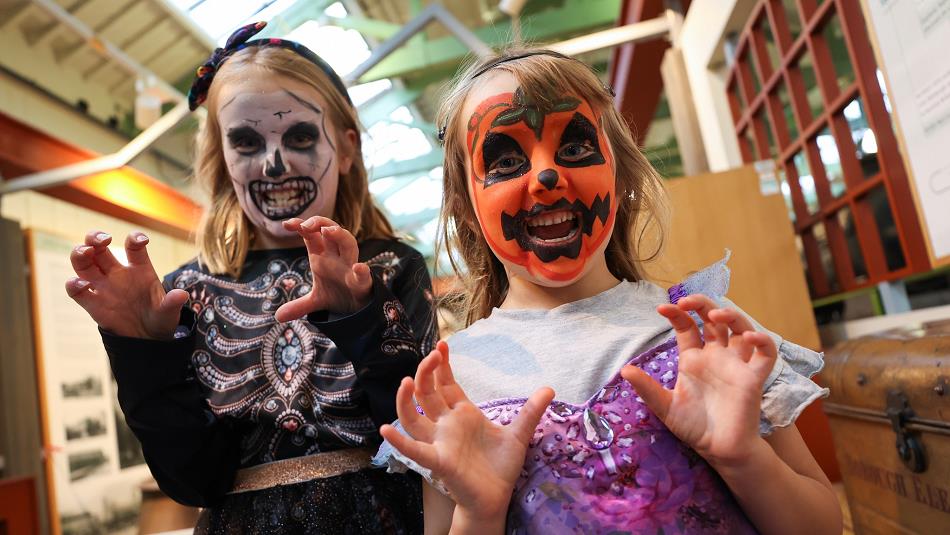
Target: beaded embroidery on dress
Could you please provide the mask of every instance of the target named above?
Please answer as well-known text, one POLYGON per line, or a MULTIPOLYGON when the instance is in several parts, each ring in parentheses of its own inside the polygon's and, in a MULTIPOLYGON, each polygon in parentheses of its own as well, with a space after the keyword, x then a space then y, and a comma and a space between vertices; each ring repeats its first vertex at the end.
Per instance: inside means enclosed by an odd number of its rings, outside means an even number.
MULTIPOLYGON (((250 280, 237 282, 209 275, 193 264, 174 274, 170 281, 172 287, 186 290, 190 297, 188 305, 195 315, 196 345, 191 360, 197 377, 207 392, 210 408, 217 417, 230 417, 239 425, 248 425, 249 431, 242 438, 242 467, 346 447, 368 446, 378 440, 378 430, 366 411, 352 363, 338 350, 331 340, 305 319, 279 324, 274 318, 274 311, 287 301, 306 295, 312 287, 312 275, 306 253, 294 259, 273 256, 260 265, 249 265, 250 280)), ((400 303, 387 303, 388 334, 385 343, 402 346, 412 341, 408 318, 400 303)), ((390 284, 400 267, 395 253, 385 252, 367 261, 384 282, 390 284)))

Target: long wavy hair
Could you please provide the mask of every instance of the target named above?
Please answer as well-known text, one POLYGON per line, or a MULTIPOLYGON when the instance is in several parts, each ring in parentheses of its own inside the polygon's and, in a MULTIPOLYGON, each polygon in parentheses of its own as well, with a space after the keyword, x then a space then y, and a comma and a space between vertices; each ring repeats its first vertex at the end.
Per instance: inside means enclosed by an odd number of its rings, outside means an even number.
POLYGON ((437 122, 444 127, 444 197, 440 223, 438 250, 446 250, 453 270, 462 284, 462 288, 445 298, 450 307, 459 309, 466 326, 489 315, 494 307, 500 306, 508 291, 508 279, 503 265, 492 253, 481 231, 469 196, 466 171, 465 118, 459 113, 472 90, 490 78, 490 71, 473 77, 491 64, 509 58, 491 69, 510 73, 518 82, 527 99, 543 105, 550 103, 553 96, 568 92, 584 97, 595 111, 602 113, 603 126, 614 156, 618 205, 614 229, 605 251, 607 265, 611 273, 620 280, 636 281, 644 278, 642 263, 655 257, 661 249, 667 218, 666 197, 660 177, 638 148, 626 123, 613 105, 613 97, 590 67, 577 60, 539 49, 522 48, 508 50, 470 65, 460 73, 441 104, 437 122), (647 255, 640 255, 647 243, 655 249, 647 255))
MULTIPOLYGON (((238 277, 254 238, 254 228, 241 208, 225 162, 217 112, 217 102, 222 87, 231 82, 237 82, 250 76, 281 76, 299 81, 315 89, 326 101, 328 118, 340 133, 348 130, 361 131, 356 111, 343 97, 321 70, 305 58, 284 48, 253 46, 239 51, 227 59, 215 76, 206 100, 207 116, 205 124, 197 136, 196 144, 195 179, 208 192, 210 204, 204 212, 196 234, 199 261, 212 273, 238 277)), ((340 176, 333 219, 353 234, 358 241, 370 238, 395 238, 393 229, 383 213, 374 205, 368 190, 367 174, 362 158, 361 142, 357 134, 352 165, 348 173, 340 176)))

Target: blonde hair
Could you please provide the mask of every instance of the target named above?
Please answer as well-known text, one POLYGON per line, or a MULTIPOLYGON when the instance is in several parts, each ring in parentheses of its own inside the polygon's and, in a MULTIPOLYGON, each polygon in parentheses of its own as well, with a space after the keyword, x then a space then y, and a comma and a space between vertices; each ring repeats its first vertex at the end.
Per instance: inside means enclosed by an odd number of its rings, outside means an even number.
POLYGON ((503 265, 490 250, 477 221, 467 188, 464 118, 459 116, 467 97, 477 85, 489 78, 492 70, 506 71, 516 79, 527 100, 535 102, 542 108, 549 106, 558 95, 568 92, 585 97, 594 111, 602 114, 602 124, 614 157, 618 205, 614 229, 605 251, 607 266, 613 275, 621 280, 636 281, 644 277, 642 262, 656 256, 660 249, 664 232, 666 208, 665 195, 659 175, 638 148, 626 123, 613 106, 613 98, 590 67, 580 61, 540 49, 511 49, 471 65, 460 74, 440 106, 437 123, 444 126, 444 197, 440 223, 439 248, 445 247, 453 270, 462 283, 464 290, 445 298, 459 308, 466 326, 489 315, 492 309, 502 304, 509 284, 503 265), (649 221, 653 223, 656 250, 644 259, 639 253, 649 221), (498 61, 502 61, 484 74, 479 73, 498 61))
MULTIPOLYGON (((246 78, 250 70, 257 70, 263 76, 281 76, 299 81, 315 89, 327 102, 329 119, 339 132, 353 130, 359 133, 360 128, 356 111, 320 69, 301 55, 281 47, 253 46, 236 52, 220 67, 209 90, 206 103, 207 115, 205 125, 198 135, 195 168, 195 179, 209 194, 210 204, 204 213, 196 234, 199 261, 212 272, 238 277, 252 241, 254 228, 240 206, 224 160, 220 130, 217 114, 217 100, 223 86, 246 78)), ((362 158, 361 142, 357 134, 351 168, 339 181, 333 219, 353 234, 358 241, 370 238, 395 238, 392 227, 384 215, 373 203, 368 190, 368 178, 362 158)))

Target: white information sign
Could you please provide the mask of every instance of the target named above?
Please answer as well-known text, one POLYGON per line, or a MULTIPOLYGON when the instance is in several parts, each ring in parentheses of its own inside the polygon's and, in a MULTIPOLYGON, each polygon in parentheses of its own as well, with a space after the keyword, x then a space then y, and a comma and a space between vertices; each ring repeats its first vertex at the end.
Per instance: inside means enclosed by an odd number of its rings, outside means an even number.
POLYGON ((934 264, 950 263, 950 0, 864 0, 865 13, 877 45, 878 61, 884 71, 890 100, 902 148, 908 160, 918 206, 929 241, 928 247, 934 264))

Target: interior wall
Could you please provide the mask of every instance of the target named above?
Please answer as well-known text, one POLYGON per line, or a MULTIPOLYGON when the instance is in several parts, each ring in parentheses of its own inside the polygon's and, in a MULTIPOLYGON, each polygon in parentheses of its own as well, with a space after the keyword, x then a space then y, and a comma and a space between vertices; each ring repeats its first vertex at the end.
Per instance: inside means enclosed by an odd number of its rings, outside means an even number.
POLYGON ((723 52, 723 45, 726 35, 732 31, 741 32, 757 0, 694 0, 684 20, 680 40, 701 134, 710 170, 716 172, 734 168, 743 165, 726 94, 726 83, 728 71, 723 52))
MULTIPOLYGON (((196 250, 193 243, 168 236, 154 230, 134 225, 128 222, 92 211, 33 191, 27 191, 6 195, 0 198, 0 215, 6 218, 18 221, 23 229, 35 229, 61 236, 77 244, 81 244, 88 230, 100 230, 113 234, 114 249, 121 250, 126 235, 133 230, 140 230, 146 233, 150 238, 148 250, 153 264, 160 277, 175 269, 195 256, 196 250)), ((64 262, 68 262, 68 258, 64 258, 64 262)))

